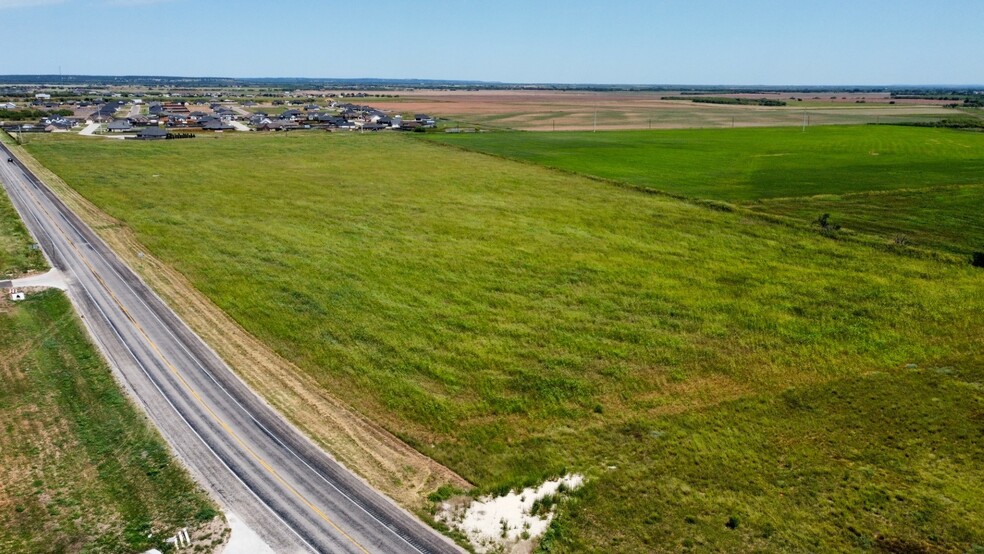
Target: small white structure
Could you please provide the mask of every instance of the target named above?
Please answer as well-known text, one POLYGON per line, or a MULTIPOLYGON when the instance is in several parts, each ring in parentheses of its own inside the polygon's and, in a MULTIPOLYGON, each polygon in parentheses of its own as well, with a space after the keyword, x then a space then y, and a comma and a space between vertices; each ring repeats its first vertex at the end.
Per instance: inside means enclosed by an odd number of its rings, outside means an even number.
POLYGON ((44 93, 37 93, 36 95, 35 93, 35 98, 41 100, 47 100, 51 98, 50 94, 44 93))
POLYGON ((25 293, 21 292, 12 292, 10 295, 11 300, 14 301, 21 301, 25 299, 25 293))

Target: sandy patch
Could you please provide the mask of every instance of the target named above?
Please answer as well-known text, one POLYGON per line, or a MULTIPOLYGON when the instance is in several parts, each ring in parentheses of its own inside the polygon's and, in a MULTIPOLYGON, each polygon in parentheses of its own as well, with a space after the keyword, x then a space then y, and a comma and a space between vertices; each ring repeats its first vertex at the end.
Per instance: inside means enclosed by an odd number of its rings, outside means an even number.
POLYGON ((466 504, 452 500, 443 503, 436 518, 466 534, 477 553, 500 552, 518 553, 531 551, 536 539, 545 533, 554 515, 553 507, 542 509, 535 513, 534 506, 547 497, 561 496, 583 485, 583 476, 575 473, 560 478, 548 481, 535 488, 528 488, 499 497, 483 497, 466 504))

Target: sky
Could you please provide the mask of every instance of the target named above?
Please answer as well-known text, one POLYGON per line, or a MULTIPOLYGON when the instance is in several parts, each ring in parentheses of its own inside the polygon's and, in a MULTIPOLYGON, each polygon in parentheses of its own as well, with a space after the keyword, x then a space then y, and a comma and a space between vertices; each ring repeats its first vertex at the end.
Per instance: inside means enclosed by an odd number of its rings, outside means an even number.
POLYGON ((984 84, 984 0, 393 0, 349 1, 281 0, 277 2, 213 0, 0 0, 0 17, 5 34, 0 54, 0 74, 156 75, 234 77, 407 78, 525 83, 751 85, 875 85, 984 84))

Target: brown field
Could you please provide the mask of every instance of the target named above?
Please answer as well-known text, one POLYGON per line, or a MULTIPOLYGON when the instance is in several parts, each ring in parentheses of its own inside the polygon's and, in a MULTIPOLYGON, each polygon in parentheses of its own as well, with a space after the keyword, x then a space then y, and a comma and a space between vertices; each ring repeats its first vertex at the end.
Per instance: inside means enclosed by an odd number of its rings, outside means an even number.
POLYGON ((350 100, 401 113, 425 113, 469 125, 526 130, 591 130, 750 126, 802 125, 806 114, 811 124, 855 124, 941 118, 955 112, 931 101, 889 104, 888 94, 859 94, 837 93, 837 101, 829 98, 835 94, 736 95, 745 97, 774 98, 788 101, 791 95, 805 100, 782 107, 740 106, 691 103, 683 100, 661 100, 679 93, 657 92, 518 91, 460 91, 417 90, 402 93, 396 98, 367 98, 350 100), (865 95, 865 104, 855 103, 865 95))

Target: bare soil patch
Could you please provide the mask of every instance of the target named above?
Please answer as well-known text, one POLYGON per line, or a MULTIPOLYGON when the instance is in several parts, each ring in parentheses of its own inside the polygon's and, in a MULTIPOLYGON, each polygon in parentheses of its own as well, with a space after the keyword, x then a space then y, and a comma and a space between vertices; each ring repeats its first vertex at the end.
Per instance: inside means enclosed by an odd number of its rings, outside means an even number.
POLYGON ((730 94, 722 96, 786 100, 790 105, 777 107, 701 104, 686 101, 692 96, 681 96, 681 100, 662 100, 666 96, 679 96, 679 93, 657 92, 520 91, 448 91, 422 90, 401 94, 399 98, 366 98, 358 101, 384 109, 405 114, 422 113, 485 127, 527 130, 609 130, 624 129, 799 125, 804 121, 803 109, 808 109, 812 124, 851 124, 886 121, 890 118, 920 117, 952 113, 939 106, 940 102, 916 101, 891 103, 887 94, 839 94, 836 99, 830 99, 835 94, 730 94), (791 97, 804 98, 804 102, 790 101, 791 97), (864 96, 865 104, 857 104, 864 96))

